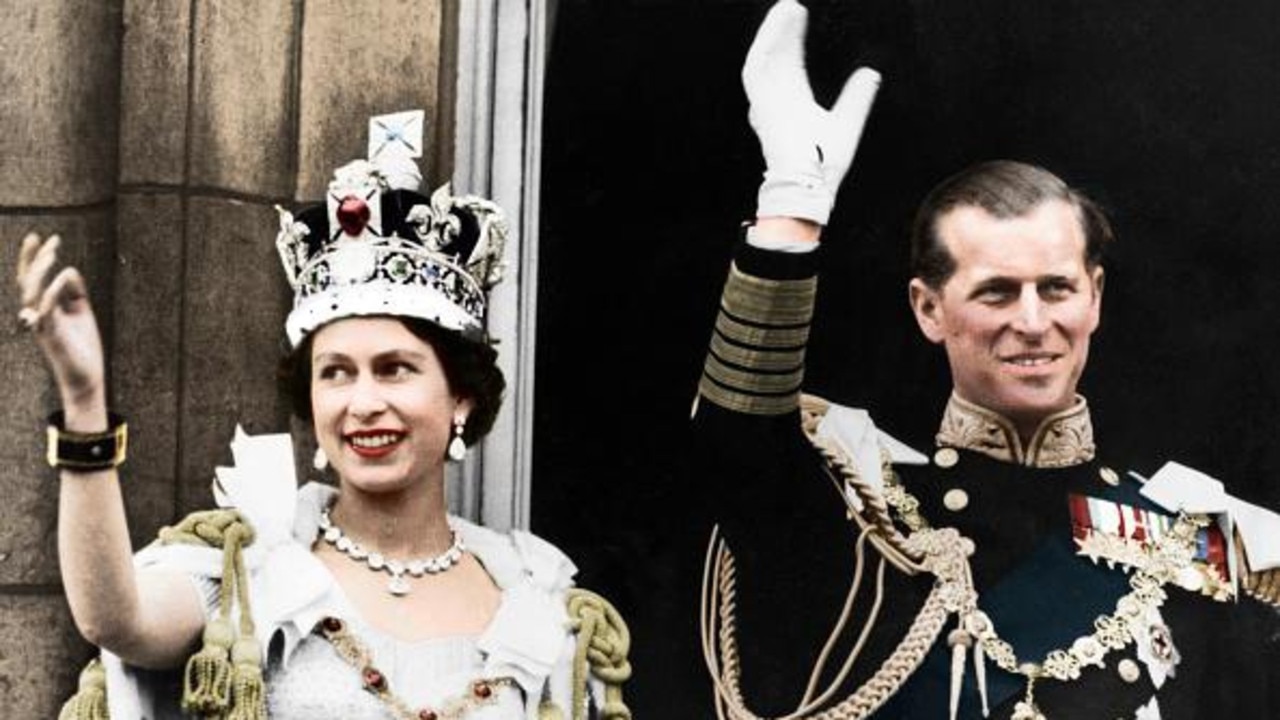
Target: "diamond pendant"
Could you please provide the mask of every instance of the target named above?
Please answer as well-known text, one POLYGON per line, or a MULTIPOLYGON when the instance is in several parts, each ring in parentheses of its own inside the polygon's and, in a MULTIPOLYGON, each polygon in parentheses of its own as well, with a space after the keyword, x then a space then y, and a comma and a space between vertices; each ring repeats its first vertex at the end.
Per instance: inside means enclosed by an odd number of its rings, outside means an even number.
POLYGON ((395 596, 399 597, 407 595, 410 591, 410 585, 407 579, 402 575, 393 575, 387 587, 389 593, 395 596))

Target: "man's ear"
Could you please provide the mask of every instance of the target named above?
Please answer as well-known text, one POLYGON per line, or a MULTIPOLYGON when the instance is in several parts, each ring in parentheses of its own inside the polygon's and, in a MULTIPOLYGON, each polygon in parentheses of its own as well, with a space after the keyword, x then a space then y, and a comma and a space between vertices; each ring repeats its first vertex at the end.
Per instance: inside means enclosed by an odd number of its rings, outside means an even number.
POLYGON ((943 311, 941 301, 941 291, 933 289, 919 277, 912 279, 909 284, 909 301, 917 322, 923 335, 930 341, 936 344, 941 344, 945 339, 943 311))
POLYGON ((1091 319, 1092 329, 1095 331, 1100 323, 1102 298, 1105 281, 1105 274, 1103 269, 1100 265, 1090 270, 1090 280, 1093 290, 1091 308, 1091 319))

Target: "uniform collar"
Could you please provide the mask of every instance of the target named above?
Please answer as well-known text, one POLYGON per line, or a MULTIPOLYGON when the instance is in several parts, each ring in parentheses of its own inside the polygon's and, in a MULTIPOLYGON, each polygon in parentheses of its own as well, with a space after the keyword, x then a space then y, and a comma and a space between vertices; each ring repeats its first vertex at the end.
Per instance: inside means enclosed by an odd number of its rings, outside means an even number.
POLYGON ((1046 417, 1040 424, 1028 443, 1024 447, 1013 423, 1003 415, 965 400, 953 392, 946 407, 936 439, 937 445, 974 451, 1001 461, 1030 467, 1055 468, 1074 466, 1093 460, 1096 451, 1089 410, 1085 399, 1078 395, 1071 407, 1046 417))

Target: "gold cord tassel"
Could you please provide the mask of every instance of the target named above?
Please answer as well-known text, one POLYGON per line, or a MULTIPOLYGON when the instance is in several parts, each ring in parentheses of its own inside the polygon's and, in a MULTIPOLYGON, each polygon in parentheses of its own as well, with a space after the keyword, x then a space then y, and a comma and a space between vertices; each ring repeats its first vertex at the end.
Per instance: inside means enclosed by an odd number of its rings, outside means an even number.
POLYGON ((558 706, 548 699, 545 699, 539 704, 537 716, 538 720, 565 720, 564 712, 558 706))
POLYGON ((204 631, 202 648, 189 659, 185 669, 182 702, 183 710, 190 714, 219 714, 227 709, 230 699, 232 668, 229 654, 234 641, 234 631, 230 621, 224 618, 214 618, 208 622, 204 631))
POLYGON ((223 574, 219 592, 218 615, 206 623, 201 649, 189 658, 184 674, 182 709, 189 714, 221 716, 229 706, 232 680, 231 648, 236 639, 231 617, 231 606, 235 581, 235 558, 239 553, 239 534, 233 530, 243 524, 235 511, 208 511, 190 514, 175 527, 161 529, 160 538, 162 543, 202 544, 223 549, 223 574))
POLYGON ((106 697, 106 684, 105 671, 99 659, 95 658, 80 672, 78 690, 62 707, 57 720, 109 720, 109 715, 106 697))
POLYGON ((235 596, 239 606, 240 636, 235 642, 231 654, 233 666, 231 708, 226 720, 266 720, 265 691, 262 667, 262 653, 256 639, 248 591, 248 573, 241 550, 242 544, 252 541, 252 531, 246 524, 238 523, 227 528, 225 542, 231 574, 224 573, 224 586, 233 580, 235 584, 235 596))
MULTIPOLYGON (((260 651, 256 643, 249 604, 247 574, 241 549, 254 541, 254 531, 235 510, 222 509, 192 513, 174 526, 162 528, 158 538, 161 545, 184 544, 223 549, 223 571, 218 604, 218 615, 206 623, 201 649, 189 658, 184 670, 182 708, 189 715, 221 719, 231 717, 235 720, 266 720, 264 684, 260 651), (240 638, 237 642, 231 609, 237 600, 239 604, 240 638)), ((105 673, 100 660, 94 659, 81 674, 79 691, 60 709, 59 720, 109 720, 105 673)))
POLYGON ((256 640, 252 637, 241 636, 235 643, 232 650, 233 667, 230 712, 227 716, 227 720, 266 720, 265 687, 261 664, 262 660, 260 649, 256 640))

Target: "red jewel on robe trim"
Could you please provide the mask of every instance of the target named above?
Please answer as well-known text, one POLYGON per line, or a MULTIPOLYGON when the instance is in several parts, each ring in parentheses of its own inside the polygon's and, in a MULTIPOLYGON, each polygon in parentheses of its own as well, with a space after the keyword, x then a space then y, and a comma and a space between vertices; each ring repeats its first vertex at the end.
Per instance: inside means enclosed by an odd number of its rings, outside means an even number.
POLYGON ((417 717, 421 720, 438 720, 438 715, 433 711, 429 709, 423 709, 419 711, 417 717))
POLYGON ((371 666, 365 668, 362 673, 363 680, 366 687, 380 692, 386 689, 386 681, 382 673, 375 668, 371 666))
POLYGON ((1151 650, 1156 657, 1163 662, 1170 662, 1173 658, 1175 651, 1171 634, 1167 626, 1157 624, 1152 626, 1149 630, 1151 650))
POLYGON ((479 699, 488 699, 492 693, 492 689, 488 682, 484 681, 476 681, 472 687, 472 691, 475 697, 479 699))
POLYGON ((328 633, 337 633, 343 631, 343 623, 339 618, 333 617, 326 617, 321 621, 322 629, 328 633))
POLYGON ((357 236, 362 232, 369 220, 371 215, 370 209, 364 200, 354 195, 349 195, 343 198, 337 210, 337 220, 345 235, 357 236))

